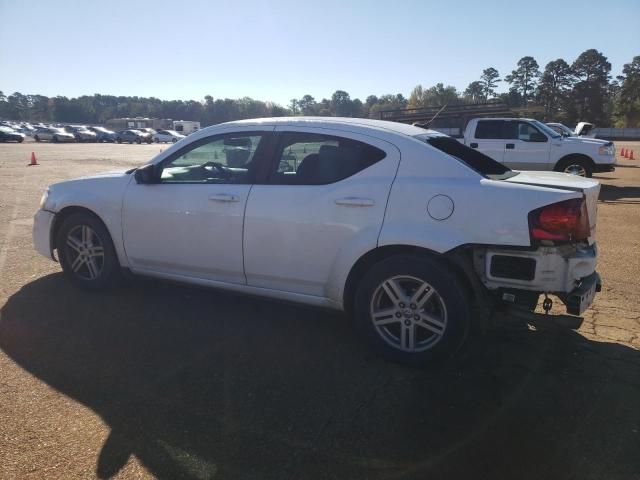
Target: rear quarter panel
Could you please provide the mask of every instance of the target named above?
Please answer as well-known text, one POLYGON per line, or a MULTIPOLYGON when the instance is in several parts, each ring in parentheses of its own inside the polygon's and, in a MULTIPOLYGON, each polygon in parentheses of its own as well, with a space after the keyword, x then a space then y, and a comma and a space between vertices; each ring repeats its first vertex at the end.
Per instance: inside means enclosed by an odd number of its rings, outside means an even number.
POLYGON ((543 187, 508 183, 483 177, 456 159, 425 144, 418 148, 404 149, 399 171, 392 186, 384 222, 378 242, 378 246, 395 245, 408 245, 426 248, 439 253, 443 253, 464 244, 480 244, 514 246, 530 246, 528 222, 528 213, 532 210, 557 201, 580 197, 580 193, 543 187), (438 195, 447 196, 451 201, 454 210, 447 219, 438 220, 429 214, 429 201, 438 195))

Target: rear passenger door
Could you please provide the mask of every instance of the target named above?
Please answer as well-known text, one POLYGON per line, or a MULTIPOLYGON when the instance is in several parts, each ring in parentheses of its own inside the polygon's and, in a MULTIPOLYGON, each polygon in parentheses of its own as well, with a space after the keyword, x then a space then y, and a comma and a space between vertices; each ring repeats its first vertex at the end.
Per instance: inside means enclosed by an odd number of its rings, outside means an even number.
POLYGON ((266 171, 263 183, 252 186, 246 209, 244 229, 244 254, 245 272, 248 285, 320 297, 330 296, 334 266, 351 259, 355 252, 364 252, 376 246, 390 188, 397 170, 400 158, 398 149, 385 141, 354 133, 311 127, 291 129, 283 126, 275 128, 279 135, 274 149, 270 168, 266 171))
POLYGON ((499 162, 503 163, 505 152, 505 141, 506 137, 505 126, 506 122, 503 120, 481 120, 477 122, 474 134, 469 144, 470 147, 478 150, 482 153, 499 162))

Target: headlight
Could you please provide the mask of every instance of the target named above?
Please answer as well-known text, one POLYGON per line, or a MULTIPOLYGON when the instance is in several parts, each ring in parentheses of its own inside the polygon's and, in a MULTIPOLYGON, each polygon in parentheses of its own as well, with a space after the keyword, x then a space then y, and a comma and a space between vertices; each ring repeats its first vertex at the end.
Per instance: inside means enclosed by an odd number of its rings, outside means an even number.
POLYGON ((599 154, 602 155, 614 155, 615 151, 614 146, 612 145, 605 145, 607 146, 603 146, 599 147, 599 154))
POLYGON ((40 203, 40 209, 44 209, 44 208, 49 197, 49 188, 47 188, 44 192, 41 198, 40 203))

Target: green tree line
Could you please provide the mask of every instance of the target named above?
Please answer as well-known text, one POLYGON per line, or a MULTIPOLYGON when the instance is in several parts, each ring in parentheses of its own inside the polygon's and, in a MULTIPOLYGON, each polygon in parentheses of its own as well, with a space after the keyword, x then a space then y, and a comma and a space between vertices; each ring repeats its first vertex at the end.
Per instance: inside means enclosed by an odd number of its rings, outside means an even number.
POLYGON ((143 117, 197 120, 206 125, 247 118, 292 115, 338 116, 376 118, 382 110, 444 106, 466 103, 503 102, 514 108, 529 109, 545 121, 560 121, 572 125, 579 121, 589 121, 601 126, 640 127, 640 56, 635 56, 631 63, 625 64, 621 75, 612 80, 610 63, 602 53, 591 48, 578 56, 571 64, 563 59, 552 60, 541 70, 536 60, 530 56, 522 57, 513 70, 502 78, 497 69, 488 66, 462 93, 452 86, 439 83, 432 87, 416 86, 407 98, 400 94, 370 95, 363 101, 357 98, 352 99, 348 92, 338 89, 330 97, 319 100, 308 94, 293 100, 286 106, 245 97, 240 99, 215 99, 208 94, 202 101, 163 100, 153 97, 97 95, 73 98, 14 93, 7 96, 0 91, 0 118, 25 121, 102 124, 112 117, 143 117), (508 92, 497 93, 496 89, 500 83, 508 85, 508 92))

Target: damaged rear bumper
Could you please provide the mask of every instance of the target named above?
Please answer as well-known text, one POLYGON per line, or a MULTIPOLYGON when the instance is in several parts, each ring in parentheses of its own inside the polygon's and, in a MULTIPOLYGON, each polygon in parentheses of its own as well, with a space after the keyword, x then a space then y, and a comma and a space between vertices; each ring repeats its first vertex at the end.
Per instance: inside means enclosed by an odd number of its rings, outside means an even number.
POLYGON ((520 299, 531 299, 533 294, 534 305, 538 294, 549 293, 556 295, 566 305, 568 315, 581 315, 592 303, 596 293, 600 291, 602 282, 599 275, 596 271, 597 247, 595 243, 591 245, 581 244, 554 246, 542 246, 533 250, 504 249, 497 247, 478 247, 474 249, 474 268, 479 278, 486 288, 496 296, 503 303, 521 303, 520 299))
POLYGON ((580 285, 567 295, 559 295, 564 304, 565 303, 568 313, 572 315, 581 315, 592 303, 596 293, 601 291, 602 287, 602 284, 600 276, 597 272, 595 272, 581 280, 580 285))

